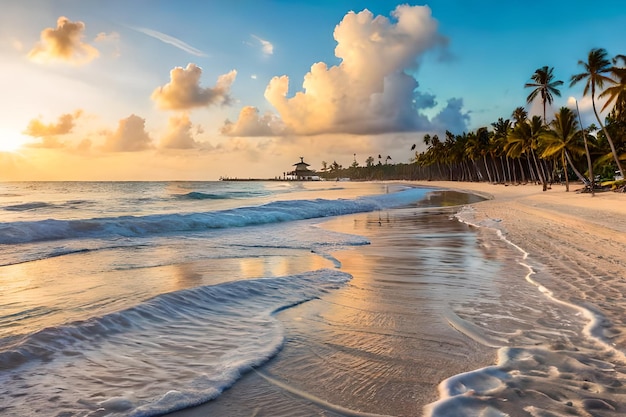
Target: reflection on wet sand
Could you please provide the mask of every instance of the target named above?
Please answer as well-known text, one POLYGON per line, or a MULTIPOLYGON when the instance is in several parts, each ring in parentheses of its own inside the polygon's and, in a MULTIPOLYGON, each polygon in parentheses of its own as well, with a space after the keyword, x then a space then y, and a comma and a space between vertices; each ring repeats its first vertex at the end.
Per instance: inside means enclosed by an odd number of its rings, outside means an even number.
POLYGON ((227 415, 274 415, 307 416, 373 415, 420 416, 425 405, 438 399, 437 385, 444 379, 460 372, 469 371, 493 363, 497 350, 487 348, 450 326, 446 315, 456 307, 484 296, 495 296, 491 280, 510 266, 505 260, 485 260, 474 230, 452 218, 453 209, 429 209, 415 207, 387 212, 340 217, 323 224, 323 228, 367 237, 372 243, 332 253, 341 262, 341 270, 354 275, 348 285, 321 298, 281 312, 278 316, 286 328, 286 342, 280 353, 266 365, 248 375, 214 401, 197 409, 180 412, 175 416, 227 415))

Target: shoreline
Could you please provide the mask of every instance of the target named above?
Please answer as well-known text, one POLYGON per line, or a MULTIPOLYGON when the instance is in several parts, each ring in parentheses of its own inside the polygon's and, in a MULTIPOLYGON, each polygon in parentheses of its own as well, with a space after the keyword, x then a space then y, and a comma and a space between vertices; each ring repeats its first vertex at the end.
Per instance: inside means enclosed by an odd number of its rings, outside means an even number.
MULTIPOLYGON (((534 272, 532 279, 553 293, 555 298, 593 312, 598 316, 598 324, 593 330, 596 336, 617 352, 626 350, 626 296, 618 299, 617 293, 626 294, 626 266, 623 259, 626 249, 626 197, 620 193, 577 194, 557 185, 545 193, 536 185, 505 186, 480 183, 433 182, 408 182, 413 185, 437 189, 459 191, 485 197, 489 200, 454 207, 454 212, 471 217, 471 222, 480 226, 478 236, 498 230, 512 243, 528 253, 528 262, 534 272)), ((298 366, 293 348, 287 348, 259 370, 248 373, 216 400, 199 407, 170 414, 177 417, 196 417, 227 412, 231 415, 263 415, 268 409, 257 404, 274 404, 279 415, 291 415, 294 398, 285 402, 286 395, 283 389, 269 382, 267 378, 298 366)), ((436 358, 439 368, 424 381, 419 395, 403 396, 406 409, 391 410, 384 405, 374 411, 389 410, 392 415, 418 415, 429 410, 416 406, 433 404, 438 399, 447 399, 442 389, 450 386, 450 381, 470 375, 480 381, 482 370, 499 366, 501 356, 498 349, 489 349, 471 337, 471 331, 464 333, 450 324, 441 322, 435 325, 441 339, 456 347, 447 354, 455 356, 459 352, 479 354, 470 360, 452 363, 436 358)), ((527 400, 520 400, 515 390, 498 394, 514 408, 507 410, 513 416, 520 415, 520 401, 530 401, 535 406, 549 410, 559 408, 566 412, 571 401, 557 400, 563 387, 554 387, 550 381, 537 380, 527 400), (547 394, 537 398, 535 392, 547 394)), ((587 371, 581 378, 593 378, 602 389, 589 404, 607 403, 619 412, 624 412, 623 392, 615 390, 613 383, 626 373, 626 365, 618 355, 610 355, 616 378, 605 381, 587 371)), ((281 315, 287 326, 296 329, 312 317, 329 314, 329 317, 342 317, 348 309, 328 311, 328 301, 337 298, 337 294, 284 311, 281 315)), ((316 402, 316 397, 304 397, 295 391, 287 395, 301 398, 305 402, 297 408, 302 414, 319 412, 320 407, 330 416, 345 415, 316 402)), ((517 283, 519 288, 511 288, 505 280, 498 280, 498 292, 512 300, 530 290, 524 282, 517 283)), ((554 340, 554 352, 532 352, 540 357, 546 355, 548 365, 562 354, 574 355, 554 340)), ((579 401, 579 408, 587 408, 578 400, 589 395, 583 379, 579 388, 568 388, 567 398, 579 401)), ((360 263, 367 263, 367 256, 350 265, 349 257, 341 260, 359 283, 360 263)), ((347 233, 352 226, 345 219, 336 218, 328 221, 347 233)), ((370 256, 392 257, 391 253, 382 251, 379 245, 380 254, 370 252, 370 256)), ((376 303, 360 311, 389 308, 376 303)), ((544 296, 540 290, 531 289, 532 296, 542 300, 544 296)), ((593 341, 584 340, 581 345, 593 352, 593 341)), ((562 324, 562 319, 551 321, 557 330, 562 324)), ((574 316, 568 326, 583 319, 574 316)), ((506 331, 509 326, 495 321, 506 331)), ((582 331, 578 339, 587 339, 582 331)), ((361 219, 367 215, 350 216, 361 219)), ((469 397, 461 394, 459 400, 469 397)), ((461 316, 460 327, 465 324, 461 316)), ((606 360, 606 350, 601 359, 606 360)), ((322 342, 317 349, 326 345, 322 342)))
POLYGON ((538 186, 508 186, 477 183, 431 182, 412 182, 416 185, 440 187, 446 189, 475 193, 490 199, 470 205, 472 222, 481 226, 499 230, 505 238, 528 253, 528 261, 539 268, 534 277, 559 298, 567 302, 588 305, 595 311, 602 311, 610 322, 619 327, 624 326, 625 331, 608 338, 620 348, 626 350, 626 300, 609 295, 617 290, 626 295, 626 195, 622 193, 606 192, 594 195, 565 192, 564 186, 557 186, 545 192, 538 186))
MULTIPOLYGON (((413 182, 413 184, 475 193, 491 199, 467 206, 460 215, 460 219, 479 226, 499 231, 505 239, 525 253, 523 261, 531 271, 526 280, 549 300, 570 308, 572 317, 584 318, 582 325, 566 339, 557 338, 541 353, 530 348, 522 349, 528 357, 539 357, 538 363, 525 370, 537 375, 568 374, 575 376, 571 382, 555 384, 550 377, 534 379, 532 392, 542 395, 525 401, 531 409, 584 416, 595 409, 605 410, 607 416, 622 415, 626 410, 626 395, 624 388, 626 376, 626 194, 611 192, 596 193, 594 197, 587 193, 566 192, 564 186, 557 185, 545 192, 538 186, 515 186, 446 182, 413 182), (596 361, 603 364, 603 370, 594 369, 580 370, 565 364, 568 360, 572 364, 596 361), (588 388, 589 380, 595 385, 592 391, 588 388)), ((519 395, 506 389, 495 396, 508 404, 519 402, 519 395)), ((497 370, 506 369, 511 358, 505 349, 505 357, 489 368, 497 370)), ((551 322, 555 329, 569 325, 567 316, 551 322)), ((450 388, 450 381, 443 381, 440 387, 450 388)), ((501 410, 516 415, 514 408, 501 410)))

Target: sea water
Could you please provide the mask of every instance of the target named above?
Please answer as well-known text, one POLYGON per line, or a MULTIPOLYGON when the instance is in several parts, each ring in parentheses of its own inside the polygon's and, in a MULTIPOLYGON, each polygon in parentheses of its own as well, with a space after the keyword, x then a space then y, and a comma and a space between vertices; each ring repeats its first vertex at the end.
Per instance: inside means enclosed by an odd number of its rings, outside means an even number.
POLYGON ((423 411, 430 416, 500 416, 615 415, 622 396, 616 349, 605 346, 595 330, 599 318, 587 309, 559 301, 533 279, 534 270, 524 251, 493 231, 499 224, 474 226, 464 204, 478 200, 469 198, 452 201, 435 190, 390 183, 274 182, 4 183, 0 189, 0 416, 159 416, 206 402, 218 404, 216 415, 251 415, 230 404, 219 403, 252 369, 284 393, 262 404, 267 415, 422 415, 423 402, 439 384, 439 399, 423 411), (488 366, 468 369, 469 355, 485 355, 488 366), (324 227, 329 219, 342 227, 324 227), (453 371, 443 378, 441 369, 453 371), (308 308, 314 315, 300 314, 308 308))
POLYGON ((319 219, 353 213, 386 210, 420 200, 428 191, 399 185, 283 182, 143 182, 113 183, 36 182, 1 184, 0 195, 0 414, 16 416, 55 415, 157 415, 209 401, 237 381, 241 374, 271 358, 283 346, 284 334, 275 312, 316 298, 345 284, 351 276, 341 271, 331 253, 338 247, 368 244, 364 237, 327 231, 315 226, 319 219))

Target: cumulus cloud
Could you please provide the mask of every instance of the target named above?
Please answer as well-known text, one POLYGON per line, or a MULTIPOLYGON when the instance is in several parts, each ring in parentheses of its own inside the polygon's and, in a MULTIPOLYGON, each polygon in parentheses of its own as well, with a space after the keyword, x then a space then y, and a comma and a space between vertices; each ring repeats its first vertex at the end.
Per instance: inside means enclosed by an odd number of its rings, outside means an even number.
POLYGON ((44 62, 56 60, 68 62, 74 64, 84 64, 98 57, 99 53, 96 48, 82 41, 84 34, 85 25, 82 21, 72 22, 67 18, 62 16, 57 19, 57 28, 47 28, 42 31, 40 37, 40 42, 35 45, 28 55, 31 60, 38 62, 44 62))
POLYGON ((262 52, 266 55, 272 55, 274 47, 272 43, 259 37, 255 35, 251 35, 252 37, 260 43, 262 48, 262 52))
POLYGON ((113 152, 131 152, 140 151, 152 148, 152 140, 145 129, 145 119, 132 114, 130 116, 119 121, 118 127, 116 131, 108 134, 105 142, 104 149, 113 152))
POLYGON ((38 138, 52 137, 53 136, 69 134, 75 125, 75 121, 82 114, 82 110, 78 110, 72 114, 64 114, 59 117, 56 123, 45 124, 39 119, 32 119, 23 133, 30 136, 38 138))
POLYGON ((237 121, 233 123, 227 120, 221 129, 221 133, 228 136, 273 136, 281 134, 285 129, 280 119, 275 115, 269 112, 262 115, 256 107, 252 106, 245 106, 240 112, 237 121))
MULTIPOLYGON (((301 90, 288 97, 290 80, 287 76, 274 77, 266 87, 265 97, 275 107, 285 126, 286 134, 310 135, 336 133, 361 134, 380 134, 396 132, 428 131, 436 127, 423 112, 436 106, 436 98, 432 95, 418 91, 419 84, 413 75, 422 57, 429 51, 444 48, 447 42, 438 32, 438 25, 427 6, 400 5, 392 13, 392 19, 381 16, 375 16, 368 10, 348 13, 335 28, 334 37, 337 42, 335 54, 341 61, 340 65, 330 66, 322 62, 314 63, 304 78, 301 90)), ((453 120, 453 106, 445 109, 447 119, 454 123, 463 122, 466 116, 458 112, 458 120, 453 120)), ((245 125, 253 125, 252 121, 245 119, 245 125)), ((251 117, 249 111, 240 116, 251 117)), ((231 125, 239 126, 239 120, 231 125)))
POLYGON ((202 69, 194 64, 189 63, 186 68, 176 67, 170 71, 170 82, 154 90, 151 97, 155 102, 158 108, 169 110, 183 110, 217 104, 230 104, 231 100, 230 93, 230 88, 235 79, 237 74, 236 69, 219 76, 215 86, 204 88, 200 87, 200 78, 202 74, 202 69))
POLYGON ((47 124, 42 122, 40 119, 32 119, 26 128, 23 132, 26 135, 41 139, 41 142, 32 143, 28 144, 29 147, 40 148, 60 148, 65 146, 63 142, 57 137, 71 133, 75 125, 75 121, 81 116, 82 110, 78 110, 71 114, 69 113, 61 115, 56 122, 47 124))
POLYGON ((448 99, 447 105, 432 119, 433 130, 440 132, 447 130, 455 134, 460 134, 467 130, 470 117, 468 112, 463 113, 463 100, 459 98, 448 99))
POLYGON ((197 144, 193 137, 192 130, 192 124, 187 114, 184 114, 179 117, 175 116, 171 117, 168 121, 168 127, 166 132, 160 142, 160 147, 170 149, 188 149, 195 148, 197 144))

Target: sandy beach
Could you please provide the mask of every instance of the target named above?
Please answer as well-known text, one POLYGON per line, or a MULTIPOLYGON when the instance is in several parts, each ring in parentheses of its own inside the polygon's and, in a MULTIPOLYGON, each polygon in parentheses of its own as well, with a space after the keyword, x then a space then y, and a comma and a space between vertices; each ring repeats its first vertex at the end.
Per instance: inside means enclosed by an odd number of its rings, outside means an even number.
POLYGON ((367 236, 373 244, 333 254, 342 264, 342 269, 354 276, 350 287, 278 314, 286 329, 287 341, 279 354, 263 367, 249 373, 216 400, 202 406, 172 414, 179 417, 220 415, 239 416, 375 416, 453 416, 478 415, 501 416, 618 416, 626 412, 625 366, 626 336, 626 195, 614 193, 578 194, 556 185, 546 192, 536 185, 508 186, 479 183, 423 182, 416 185, 468 192, 485 197, 484 201, 439 210, 424 220, 410 209, 385 219, 374 213, 336 218, 324 224, 324 228, 367 236), (433 222, 448 235, 441 247, 427 233, 433 222), (443 284, 408 282, 417 273, 431 277, 441 273, 443 284), (477 238, 482 256, 460 248, 460 241, 477 238), (471 265, 476 276, 471 276, 457 260, 470 262, 481 257, 495 262, 471 265), (418 252, 445 253, 450 256, 430 257, 432 264, 422 264, 418 252), (460 210, 459 218, 480 228, 453 219, 460 210))
MULTIPOLYGON (((611 314, 611 320, 621 326, 626 324, 626 304, 622 303, 622 295, 626 293, 626 194, 602 191, 594 196, 573 191, 565 192, 564 186, 556 185, 544 193, 539 186, 528 185, 520 186, 509 186, 474 183, 432 182, 427 185, 478 193, 491 199, 472 206, 474 221, 499 228, 508 239, 528 252, 531 261, 540 264, 560 281, 554 286, 544 283, 561 298, 572 301, 594 305, 611 314)), ((626 349, 626 335, 612 335, 612 341, 622 349, 626 349)), ((541 279, 541 270, 536 272, 541 279)))

